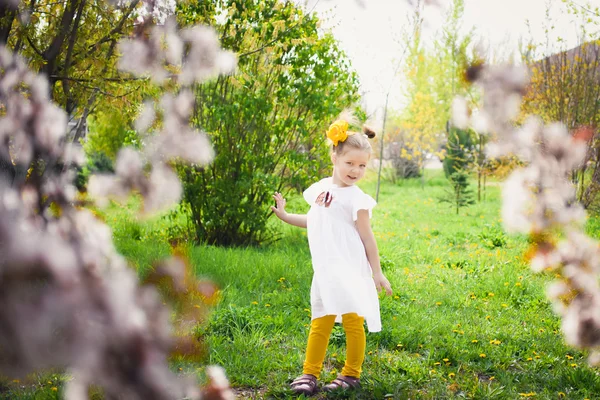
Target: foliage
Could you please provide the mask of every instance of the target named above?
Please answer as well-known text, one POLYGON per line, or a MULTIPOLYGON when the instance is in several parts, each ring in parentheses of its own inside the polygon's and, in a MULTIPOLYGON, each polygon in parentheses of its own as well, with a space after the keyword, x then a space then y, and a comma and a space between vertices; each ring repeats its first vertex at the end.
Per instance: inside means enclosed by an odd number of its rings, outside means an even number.
POLYGON ((493 249, 507 246, 508 239, 501 226, 494 224, 487 224, 481 231, 478 236, 486 247, 489 249, 493 249))
POLYGON ((469 177, 467 172, 461 169, 459 169, 449 175, 448 178, 450 185, 450 189, 446 191, 445 197, 440 198, 440 202, 447 202, 456 207, 456 213, 458 214, 460 208, 474 204, 473 193, 469 186, 469 177))
POLYGON ((112 160, 116 160, 117 153, 122 147, 129 146, 139 149, 141 144, 137 132, 133 129, 131 119, 119 110, 114 109, 109 111, 98 111, 88 118, 88 133, 83 141, 83 146, 87 155, 98 153, 102 153, 112 160))
MULTIPOLYGON (((595 129, 589 141, 588 153, 580 168, 573 172, 571 177, 577 188, 577 199, 587 208, 594 208, 600 200, 598 196, 600 189, 600 137, 597 128, 600 123, 600 54, 600 32, 590 34, 587 30, 600 22, 600 16, 594 15, 595 9, 589 5, 579 4, 569 1, 566 8, 569 12, 580 16, 580 45, 571 49, 562 48, 555 54, 540 55, 539 44, 531 42, 523 53, 524 61, 529 64, 531 80, 523 100, 522 112, 519 118, 521 122, 529 115, 534 114, 542 118, 544 122, 559 121, 565 124, 573 134, 580 129, 595 129)), ((554 27, 546 31, 548 38, 554 27)))
MULTIPOLYGON (((139 80, 128 78, 117 69, 118 53, 115 46, 119 40, 132 34, 135 20, 140 12, 143 2, 138 0, 115 7, 102 0, 70 0, 63 2, 56 2, 48 0, 41 0, 32 2, 19 2, 19 10, 13 11, 2 9, 3 23, 0 32, 0 42, 6 43, 8 48, 26 58, 31 69, 44 75, 48 80, 52 99, 66 111, 70 118, 86 118, 98 104, 112 107, 123 113, 135 108, 148 88, 148 84, 144 79, 139 80), (24 19, 17 16, 25 12, 29 17, 24 19)), ((76 136, 80 137, 81 131, 76 136)))
POLYGON ((412 178, 420 176, 422 168, 419 164, 419 158, 414 156, 415 152, 410 148, 405 137, 404 132, 401 131, 389 138, 387 146, 386 158, 390 160, 394 171, 394 176, 401 179, 412 178))
POLYGON ((443 159, 444 155, 441 149, 447 124, 450 119, 450 105, 455 95, 471 93, 471 89, 463 78, 464 66, 470 64, 474 56, 469 54, 473 33, 462 34, 461 22, 464 11, 464 0, 453 0, 438 39, 434 41, 433 49, 426 48, 421 42, 422 20, 420 14, 421 10, 417 8, 413 22, 415 26, 413 35, 404 39, 407 43, 409 51, 405 68, 407 79, 405 94, 408 104, 401 114, 395 117, 399 120, 405 148, 402 155, 409 160, 413 160, 421 171, 424 167, 426 159, 433 154, 443 159))
POLYGON ((93 152, 87 156, 87 159, 85 164, 77 169, 77 174, 75 182, 76 187, 80 192, 84 192, 86 189, 87 183, 91 175, 99 173, 114 173, 114 163, 104 152, 93 152))
MULTIPOLYGON (((350 71, 349 62, 331 35, 318 33, 319 21, 314 14, 306 15, 295 3, 275 0, 218 1, 218 8, 226 11, 226 17, 215 26, 222 36, 224 46, 239 53, 238 75, 220 78, 215 82, 198 86, 194 92, 197 99, 194 115, 195 122, 208 132, 217 154, 210 168, 182 168, 179 173, 184 183, 184 199, 189 204, 198 241, 211 244, 230 245, 252 245, 273 239, 268 223, 272 192, 304 188, 318 177, 328 163, 324 131, 341 109, 357 101, 357 83, 355 74, 350 71)), ((193 20, 209 18, 201 14, 207 10, 188 4, 179 19, 193 20)))

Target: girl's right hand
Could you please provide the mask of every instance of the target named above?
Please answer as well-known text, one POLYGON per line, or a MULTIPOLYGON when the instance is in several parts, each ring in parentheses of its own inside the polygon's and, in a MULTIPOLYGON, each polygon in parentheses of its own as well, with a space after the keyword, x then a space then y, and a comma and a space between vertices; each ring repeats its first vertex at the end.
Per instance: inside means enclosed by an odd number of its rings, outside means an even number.
POLYGON ((276 203, 276 207, 272 206, 271 205, 271 210, 275 213, 277 217, 283 220, 287 214, 285 210, 286 201, 281 194, 282 193, 275 192, 274 196, 273 194, 273 199, 274 199, 276 203))

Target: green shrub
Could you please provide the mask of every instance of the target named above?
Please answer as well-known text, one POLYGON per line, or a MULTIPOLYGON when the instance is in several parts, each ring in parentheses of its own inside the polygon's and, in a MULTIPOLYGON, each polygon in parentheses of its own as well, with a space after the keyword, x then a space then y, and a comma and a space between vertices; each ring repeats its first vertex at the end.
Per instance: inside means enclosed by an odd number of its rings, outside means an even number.
MULTIPOLYGON (((215 27, 223 36, 223 46, 245 55, 239 57, 237 74, 198 87, 195 92, 197 99, 194 115, 197 126, 207 131, 217 155, 209 167, 180 167, 179 171, 184 187, 184 200, 189 206, 197 242, 220 245, 254 245, 273 240, 274 236, 267 223, 271 215, 272 195, 275 191, 301 190, 318 177, 329 161, 324 133, 327 127, 342 109, 354 103, 357 98, 357 81, 347 59, 331 35, 318 33, 318 18, 314 14, 306 15, 292 2, 282 3, 276 0, 236 1, 233 8, 228 0, 219 2, 222 7, 229 10, 228 19, 215 27), (277 37, 277 44, 264 51, 251 51, 272 42, 277 37)), ((200 14, 208 12, 206 8, 189 5, 185 10, 186 21, 205 20, 200 14)))
POLYGON ((90 175, 98 173, 114 173, 114 162, 104 152, 94 152, 87 156, 87 161, 83 166, 77 169, 77 174, 75 184, 78 190, 84 192, 90 175))
POLYGON ((492 249, 496 248, 503 247, 507 244, 507 239, 505 234, 502 228, 496 225, 491 225, 487 224, 482 231, 478 236, 479 238, 487 248, 492 249))
POLYGON ((130 118, 119 110, 111 110, 109 111, 98 111, 93 115, 88 118, 89 131, 84 141, 83 146, 85 151, 88 156, 98 153, 104 154, 114 161, 119 150, 123 147, 128 146, 139 147, 140 143, 136 131, 132 128, 130 118))

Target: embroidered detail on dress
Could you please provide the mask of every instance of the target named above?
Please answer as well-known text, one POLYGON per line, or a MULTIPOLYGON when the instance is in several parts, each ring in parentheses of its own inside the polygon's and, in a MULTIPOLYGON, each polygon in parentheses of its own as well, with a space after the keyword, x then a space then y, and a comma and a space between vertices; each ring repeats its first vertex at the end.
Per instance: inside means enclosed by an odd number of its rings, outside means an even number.
POLYGON ((333 195, 328 191, 326 192, 322 192, 317 198, 315 202, 317 204, 321 206, 329 207, 330 206, 333 199, 333 195))

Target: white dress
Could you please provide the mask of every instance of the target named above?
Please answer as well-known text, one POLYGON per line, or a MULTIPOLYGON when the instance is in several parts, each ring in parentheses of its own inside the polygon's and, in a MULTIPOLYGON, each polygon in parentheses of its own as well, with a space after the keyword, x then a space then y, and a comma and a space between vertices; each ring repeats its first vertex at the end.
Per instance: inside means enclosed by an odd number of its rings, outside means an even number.
POLYGON ((337 315, 336 322, 341 322, 341 315, 348 313, 355 313, 365 318, 369 332, 377 332, 381 330, 381 323, 378 296, 365 249, 355 224, 358 210, 368 210, 370 217, 372 208, 376 205, 375 200, 356 186, 341 187, 333 183, 331 178, 326 178, 310 186, 303 194, 305 199, 311 207, 307 215, 307 233, 312 259, 314 273, 311 289, 311 313, 313 319, 329 315, 337 315), (331 203, 325 201, 326 192, 333 196, 331 203))

